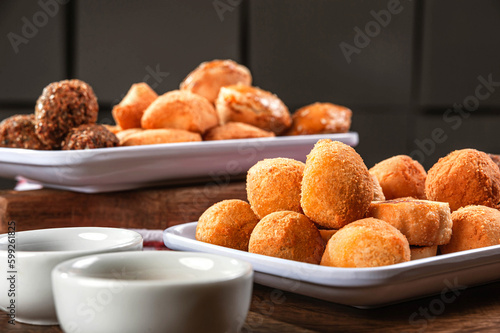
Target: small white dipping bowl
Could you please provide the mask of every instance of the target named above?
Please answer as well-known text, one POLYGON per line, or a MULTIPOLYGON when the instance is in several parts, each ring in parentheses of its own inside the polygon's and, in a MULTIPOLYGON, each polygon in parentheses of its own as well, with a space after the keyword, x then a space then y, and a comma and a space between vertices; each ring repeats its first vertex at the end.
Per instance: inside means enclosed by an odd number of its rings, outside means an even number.
POLYGON ((20 322, 41 325, 53 325, 58 323, 53 298, 51 279, 51 271, 59 263, 74 258, 97 253, 124 251, 142 251, 143 242, 142 237, 139 233, 125 229, 92 227, 76 227, 74 228, 55 228, 16 232, 14 243, 9 242, 8 234, 0 234, 0 271, 3 275, 0 279, 0 308, 8 313, 11 320, 15 315, 15 320, 20 322), (15 244, 15 256, 14 269, 9 266, 9 244, 15 244), (15 279, 11 280, 6 279, 11 275, 15 275, 15 279), (9 295, 7 290, 13 290, 14 294, 9 295), (13 298, 14 308, 10 305, 13 298), (11 288, 11 282, 14 282, 14 288, 11 288))
POLYGON ((75 259, 59 264, 52 272, 53 289, 58 318, 62 329, 66 332, 92 333, 183 332, 218 332, 238 332, 243 325, 249 309, 253 285, 253 271, 250 264, 239 260, 211 254, 167 251, 151 252, 147 251, 96 255, 75 259))

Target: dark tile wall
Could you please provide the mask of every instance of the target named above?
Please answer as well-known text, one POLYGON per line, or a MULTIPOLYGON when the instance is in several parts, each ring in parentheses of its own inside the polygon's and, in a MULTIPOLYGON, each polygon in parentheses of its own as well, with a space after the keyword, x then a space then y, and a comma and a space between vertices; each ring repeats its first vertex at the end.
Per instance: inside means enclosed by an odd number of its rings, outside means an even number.
MULTIPOLYGON (((176 88, 187 73, 203 61, 218 58, 231 58, 248 66, 253 73, 255 85, 275 93, 293 110, 316 101, 326 101, 349 106, 354 112, 352 129, 360 133, 360 143, 357 149, 369 167, 383 159, 396 154, 411 154, 428 168, 440 157, 455 149, 469 147, 500 153, 500 143, 496 129, 500 124, 500 66, 500 40, 495 32, 500 31, 500 2, 493 0, 398 0, 359 0, 351 1, 329 0, 306 1, 296 0, 217 0, 164 1, 74 0, 59 5, 62 0, 20 1, 2 0, 0 7, 0 119, 19 113, 31 113, 37 97, 47 83, 70 77, 83 79, 92 85, 99 99, 101 122, 111 123, 110 109, 126 92, 132 83, 146 80, 159 94, 176 88), (435 142, 432 132, 440 129, 446 138, 435 142)), ((13 182, 0 179, 0 188, 12 187, 13 182)))

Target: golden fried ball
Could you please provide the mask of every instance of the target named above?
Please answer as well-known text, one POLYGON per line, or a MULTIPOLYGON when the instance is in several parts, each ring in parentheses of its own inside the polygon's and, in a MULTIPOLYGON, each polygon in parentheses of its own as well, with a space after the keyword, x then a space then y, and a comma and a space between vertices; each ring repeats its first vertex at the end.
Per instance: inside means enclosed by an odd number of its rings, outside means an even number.
POLYGON ((378 163, 368 171, 377 178, 387 200, 405 197, 413 197, 419 199, 425 199, 425 188, 426 172, 422 165, 417 161, 406 155, 397 155, 382 161, 378 163))
POLYGON ((230 200, 225 200, 217 203, 208 208, 200 217, 196 229, 196 240, 217 245, 244 251, 248 251, 248 245, 250 236, 254 228, 259 221, 258 217, 252 211, 249 204, 241 200, 234 199, 230 200))
POLYGON ((318 141, 307 157, 304 172, 301 191, 301 206, 306 216, 321 226, 330 229, 338 229, 349 223, 364 217, 373 198, 373 182, 367 168, 362 159, 353 148, 341 142, 323 139, 318 141))
POLYGON ((373 218, 366 218, 347 225, 334 234, 327 243, 325 251, 321 260, 321 265, 337 267, 373 267, 389 265, 405 262, 410 260, 410 246, 405 236, 398 230, 386 222, 373 218))
POLYGON ((286 210, 301 213, 303 212, 300 205, 301 184, 305 163, 291 159, 285 158, 275 158, 260 161, 250 168, 247 174, 247 180, 246 187, 248 200, 253 210, 258 217, 262 218, 273 212, 286 210))
POLYGON ((452 213, 453 226, 451 239, 449 243, 440 247, 441 253, 445 254, 455 252, 490 246, 500 244, 500 211, 489 207, 477 205, 472 205, 460 208, 452 213))
POLYGON ((263 218, 255 227, 250 237, 248 252, 286 259, 315 264, 319 264, 324 248, 324 243, 319 231, 315 225, 305 216, 299 213, 288 211, 281 211, 272 213, 263 218))
POLYGON ((478 151, 474 149, 463 149, 457 150, 442 158, 429 170, 425 184, 427 199, 437 201, 448 202, 452 211, 468 205, 482 205, 498 209, 500 200, 500 172, 499 168, 486 153, 478 151))

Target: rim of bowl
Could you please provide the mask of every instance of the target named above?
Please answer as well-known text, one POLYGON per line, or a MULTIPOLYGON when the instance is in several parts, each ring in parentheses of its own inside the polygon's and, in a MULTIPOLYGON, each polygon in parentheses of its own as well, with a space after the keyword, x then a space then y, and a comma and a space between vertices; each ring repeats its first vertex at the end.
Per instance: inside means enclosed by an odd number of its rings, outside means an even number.
MULTIPOLYGON (((16 237, 21 233, 25 234, 28 233, 48 233, 56 231, 56 232, 68 230, 76 230, 87 231, 96 230, 101 232, 105 230, 112 231, 124 231, 130 234, 130 238, 123 242, 113 245, 114 246, 105 245, 91 249, 65 250, 41 251, 28 251, 16 249, 16 254, 69 254, 80 253, 84 254, 88 253, 90 255, 96 251, 116 249, 137 245, 144 242, 143 241, 142 235, 135 231, 123 228, 103 227, 63 227, 59 228, 54 228, 40 229, 20 231, 16 231, 16 237)), ((9 236, 5 233, 0 235, 0 240, 9 236)), ((4 250, 0 250, 0 253, 7 252, 8 249, 4 250)))
POLYGON ((122 281, 126 284, 137 286, 156 286, 160 285, 177 286, 195 285, 216 284, 239 279, 249 274, 253 277, 253 268, 250 262, 230 257, 208 253, 185 251, 132 251, 128 252, 101 253, 70 259, 56 265, 52 271, 52 276, 57 275, 67 274, 67 278, 80 281, 109 283, 115 281, 122 281), (184 257, 192 255, 210 258, 216 258, 228 261, 236 261, 241 267, 240 271, 236 274, 229 276, 220 276, 216 277, 190 280, 174 279, 176 280, 156 279, 140 279, 134 280, 115 278, 107 278, 91 276, 87 276, 68 272, 69 268, 75 263, 79 261, 97 257, 111 260, 115 257, 142 257, 151 256, 164 257, 173 256, 184 257))

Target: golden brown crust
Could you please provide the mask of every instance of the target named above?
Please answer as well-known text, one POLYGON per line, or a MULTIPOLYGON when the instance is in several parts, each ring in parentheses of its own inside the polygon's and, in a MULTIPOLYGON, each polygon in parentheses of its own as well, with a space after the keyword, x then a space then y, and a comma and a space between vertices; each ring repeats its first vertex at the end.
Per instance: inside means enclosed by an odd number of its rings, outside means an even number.
POLYGON ((303 107, 297 110, 292 116, 292 124, 290 129, 288 130, 287 135, 304 135, 313 134, 336 133, 345 133, 349 131, 351 124, 352 111, 346 107, 329 103, 318 103, 318 102, 303 107))
POLYGON ((402 198, 391 200, 371 203, 368 212, 368 216, 386 221, 399 230, 407 237, 409 244, 413 245, 424 246, 441 245, 449 242, 452 232, 452 222, 450 209, 447 203, 438 202, 408 198, 402 198))
POLYGON ((434 246, 428 246, 424 247, 418 246, 410 246, 411 256, 411 260, 416 260, 436 256, 438 247, 437 245, 432 245, 434 246))
POLYGON ((208 129, 218 125, 218 119, 217 114, 212 104, 205 98, 187 91, 174 90, 166 93, 157 98, 146 110, 143 115, 141 122, 142 128, 148 129, 171 128, 180 129, 203 134, 208 129))
POLYGON ((254 138, 269 137, 273 137, 276 135, 272 132, 267 131, 248 124, 237 122, 230 122, 225 124, 214 127, 208 130, 204 135, 204 140, 208 141, 213 140, 222 140, 239 139, 254 138))
POLYGON ((482 205, 498 209, 500 200, 500 172, 499 168, 486 153, 471 149, 461 149, 453 152, 438 161, 428 172, 426 183, 426 193, 429 200, 448 202, 452 211, 468 205, 482 205))
POLYGON ((240 83, 246 85, 251 85, 252 81, 252 77, 248 68, 231 60, 215 60, 207 62, 203 62, 184 79, 180 85, 180 90, 186 90, 204 97, 212 103, 214 103, 219 93, 221 87, 240 83))
POLYGON ((324 248, 324 242, 316 226, 305 216, 296 212, 284 211, 269 214, 260 221, 255 227, 250 237, 249 246, 249 252, 291 260, 315 264, 319 264, 324 248))
POLYGON ((373 198, 373 183, 367 168, 362 159, 353 148, 340 142, 323 139, 318 141, 307 157, 302 184, 301 197, 301 205, 305 215, 322 227, 334 229, 340 228, 349 223, 364 217, 373 198))
POLYGON ((133 128, 129 129, 123 130, 117 133, 116 132, 116 137, 119 139, 120 145, 123 145, 125 139, 131 135, 136 133, 144 131, 143 129, 139 128, 133 128))
POLYGON ((127 136, 121 141, 121 145, 124 146, 146 145, 153 144, 171 143, 188 142, 192 142, 201 141, 201 136, 197 133, 176 129, 153 129, 149 130, 144 130, 133 133, 127 136))
POLYGON ((247 123, 268 131, 271 131, 278 135, 284 132, 291 124, 291 117, 288 109, 284 103, 275 95, 267 91, 254 87, 239 84, 223 87, 221 88, 216 102, 216 108, 222 125, 230 121, 247 123))
POLYGON ((488 154, 488 155, 496 165, 500 167, 500 155, 492 154, 488 154))
POLYGON ((372 202, 373 201, 385 201, 386 199, 383 192, 382 188, 379 183, 377 178, 375 175, 371 174, 371 178, 373 182, 373 191, 374 193, 372 202))
POLYGON ((260 161, 250 168, 247 174, 246 183, 246 188, 248 200, 253 210, 260 219, 273 212, 280 211, 294 211, 299 213, 303 213, 300 204, 301 185, 305 163, 291 159, 285 158, 273 158, 260 161))
POLYGON ((137 128, 141 128, 141 119, 146 109, 158 96, 156 93, 147 83, 142 82, 140 83, 133 84, 121 102, 113 108, 112 113, 114 120, 122 129, 137 128))
POLYGON ((404 197, 413 197, 419 199, 425 199, 425 188, 426 172, 422 165, 417 161, 406 155, 397 155, 382 161, 378 163, 369 170, 371 174, 376 176, 387 200, 404 197))
POLYGON ((103 125, 107 130, 116 135, 119 132, 124 130, 118 125, 113 125, 103 124, 103 125))
POLYGON ((371 218, 367 218, 352 223, 344 227, 334 234, 327 243, 325 251, 321 260, 321 265, 337 267, 373 267, 389 265, 405 262, 410 260, 410 248, 407 240, 401 232, 389 224, 381 220, 371 218))
POLYGON ((215 204, 210 207, 200 216, 196 230, 196 240, 244 251, 248 251, 248 245, 251 233, 254 228, 259 221, 251 209, 249 204, 241 200, 225 200, 215 204))
POLYGON ((496 209, 484 206, 474 205, 464 207, 460 208, 452 213, 453 227, 453 233, 450 242, 446 245, 440 247, 441 254, 444 254, 500 244, 500 212, 496 209))

